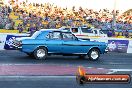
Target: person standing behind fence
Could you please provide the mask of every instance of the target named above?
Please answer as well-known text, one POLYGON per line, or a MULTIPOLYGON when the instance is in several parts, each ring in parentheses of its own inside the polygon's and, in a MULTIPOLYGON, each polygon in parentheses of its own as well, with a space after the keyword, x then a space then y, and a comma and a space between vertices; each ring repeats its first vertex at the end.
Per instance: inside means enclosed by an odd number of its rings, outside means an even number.
POLYGON ((32 24, 29 29, 29 31, 31 35, 36 31, 36 27, 32 24))
POLYGON ((24 32, 23 31, 23 28, 21 24, 19 22, 17 29, 19 32, 20 33, 24 32))
POLYGON ((112 37, 113 35, 112 31, 110 29, 107 34, 109 36, 107 37, 112 37))
POLYGON ((126 30, 124 35, 125 35, 126 38, 129 38, 129 34, 128 30, 126 30))

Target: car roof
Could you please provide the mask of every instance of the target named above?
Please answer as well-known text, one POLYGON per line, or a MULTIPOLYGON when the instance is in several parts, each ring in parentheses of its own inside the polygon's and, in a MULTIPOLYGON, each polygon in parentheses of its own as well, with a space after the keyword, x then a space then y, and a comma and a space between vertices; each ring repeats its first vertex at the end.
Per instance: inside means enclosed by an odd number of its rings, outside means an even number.
POLYGON ((40 29, 40 31, 55 31, 60 29, 40 29))
POLYGON ((59 29, 42 29, 39 31, 45 32, 43 31, 48 32, 53 32, 51 31, 57 32, 61 32, 70 33, 72 33, 68 31, 64 31, 59 29))
POLYGON ((92 30, 100 30, 102 29, 96 28, 92 28, 92 30))

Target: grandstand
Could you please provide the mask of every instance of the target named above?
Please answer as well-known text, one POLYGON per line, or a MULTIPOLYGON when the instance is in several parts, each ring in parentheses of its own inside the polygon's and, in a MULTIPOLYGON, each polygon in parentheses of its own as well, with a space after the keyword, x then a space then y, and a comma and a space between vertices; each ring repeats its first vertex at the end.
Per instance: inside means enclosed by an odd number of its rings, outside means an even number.
POLYGON ((130 9, 126 11, 122 14, 128 14, 132 13, 132 9, 130 9))
POLYGON ((130 10, 125 12, 122 14, 121 15, 119 10, 114 11, 117 13, 115 14, 116 20, 116 27, 114 27, 111 25, 113 20, 113 11, 111 11, 108 9, 100 9, 100 11, 96 11, 92 9, 85 8, 79 7, 78 9, 75 7, 74 7, 70 9, 59 7, 57 5, 50 3, 39 4, 37 3, 28 3, 24 2, 17 4, 10 2, 12 8, 5 6, 1 6, 4 11, 4 12, 1 11, 3 15, 1 15, 1 17, 3 16, 4 17, 4 21, 0 24, 0 26, 3 30, 0 30, 0 32, 5 32, 4 29, 5 30, 10 32, 14 31, 15 32, 26 32, 32 30, 30 29, 34 29, 34 31, 38 30, 42 28, 59 28, 63 26, 69 27, 78 26, 98 27, 104 30, 115 30, 115 29, 120 31, 125 30, 132 30, 132 20, 131 15, 132 13, 130 8, 130 10), (5 22, 6 18, 8 20, 5 22), (128 15, 123 15, 126 14, 128 15))
POLYGON ((0 5, 1 7, 4 3, 3 0, 0 0, 0 5))

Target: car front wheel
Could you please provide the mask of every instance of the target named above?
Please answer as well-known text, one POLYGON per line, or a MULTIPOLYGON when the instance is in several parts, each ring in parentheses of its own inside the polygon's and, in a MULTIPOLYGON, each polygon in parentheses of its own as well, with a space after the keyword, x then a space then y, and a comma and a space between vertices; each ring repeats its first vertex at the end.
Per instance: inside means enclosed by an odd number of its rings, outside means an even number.
POLYGON ((39 60, 46 59, 47 55, 47 51, 46 48, 40 47, 38 48, 34 51, 34 54, 35 58, 39 60))
POLYGON ((98 49, 91 49, 88 54, 89 59, 93 61, 95 61, 99 59, 100 55, 100 53, 98 49))

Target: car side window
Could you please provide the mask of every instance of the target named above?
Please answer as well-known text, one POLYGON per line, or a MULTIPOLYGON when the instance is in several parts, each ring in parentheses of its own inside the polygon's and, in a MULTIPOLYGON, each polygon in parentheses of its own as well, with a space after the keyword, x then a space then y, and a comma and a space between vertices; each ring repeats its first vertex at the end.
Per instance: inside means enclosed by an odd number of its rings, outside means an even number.
POLYGON ((52 38, 53 39, 61 39, 61 35, 60 32, 53 32, 52 35, 53 33, 52 38))
POLYGON ((51 38, 51 34, 53 33, 50 33, 45 37, 49 39, 51 38))
POLYGON ((63 40, 75 40, 76 38, 73 34, 69 33, 62 33, 63 40))
POLYGON ((61 33, 59 32, 52 32, 50 33, 46 36, 46 37, 50 39, 61 39, 61 33))

